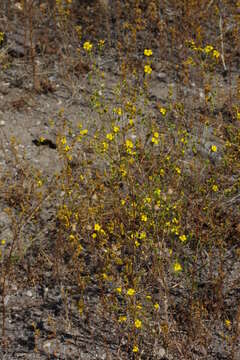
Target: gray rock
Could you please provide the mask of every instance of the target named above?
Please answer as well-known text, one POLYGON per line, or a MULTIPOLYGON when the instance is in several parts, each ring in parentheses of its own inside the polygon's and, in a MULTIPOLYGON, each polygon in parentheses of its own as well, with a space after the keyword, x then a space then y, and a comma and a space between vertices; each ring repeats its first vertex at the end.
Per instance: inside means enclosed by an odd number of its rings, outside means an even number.
POLYGON ((163 72, 158 72, 156 76, 159 81, 164 82, 166 81, 167 75, 167 74, 163 72))

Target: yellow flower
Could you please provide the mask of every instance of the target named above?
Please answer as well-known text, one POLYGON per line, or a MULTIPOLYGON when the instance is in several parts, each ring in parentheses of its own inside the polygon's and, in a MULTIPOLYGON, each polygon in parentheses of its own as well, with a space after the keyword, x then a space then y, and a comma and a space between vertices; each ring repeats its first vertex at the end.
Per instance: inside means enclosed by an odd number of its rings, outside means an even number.
POLYGON ((102 143, 103 147, 104 152, 105 151, 109 148, 109 144, 105 142, 102 143))
POLYGON ((216 58, 217 60, 219 58, 220 54, 217 50, 213 50, 212 56, 216 58))
POLYGON ((184 62, 185 65, 195 65, 195 63, 192 57, 188 57, 184 62))
POLYGON ((45 140, 45 138, 44 137, 40 137, 39 140, 42 144, 45 140))
POLYGON ((81 136, 82 135, 86 135, 88 132, 88 130, 86 129, 84 129, 80 131, 81 136))
POLYGON ((229 329, 231 328, 231 321, 228 319, 226 319, 225 322, 226 327, 229 329))
POLYGON ((118 133, 120 129, 119 128, 118 126, 114 126, 113 129, 114 133, 118 133))
POLYGON ((102 274, 104 280, 108 280, 108 275, 105 273, 102 274))
POLYGON ((208 45, 204 48, 204 52, 207 53, 211 52, 213 50, 213 46, 209 45, 208 45))
POLYGON ((154 137, 153 136, 151 140, 153 144, 157 145, 159 143, 158 139, 157 139, 154 137))
POLYGON ((114 114, 115 113, 119 116, 121 116, 123 113, 121 108, 114 108, 113 112, 114 110, 114 114))
POLYGON ((175 168, 175 169, 178 174, 180 175, 181 173, 181 169, 178 167, 175 168))
POLYGON ((159 309, 159 305, 160 304, 156 303, 154 305, 155 310, 158 310, 159 309))
POLYGON ((95 233, 94 234, 93 232, 92 237, 94 240, 97 236, 97 234, 95 233))
POLYGON ((141 215, 141 219, 143 222, 147 222, 147 216, 144 214, 141 215))
POLYGON ((218 187, 215 183, 212 187, 212 189, 215 193, 216 192, 218 191, 218 187))
POLYGON ((183 242, 185 242, 187 239, 186 235, 182 234, 184 235, 179 236, 179 239, 183 242))
POLYGON ((174 271, 177 272, 182 271, 182 267, 180 263, 179 262, 175 262, 174 267, 174 271))
POLYGON ((69 240, 72 241, 76 240, 75 239, 75 236, 72 234, 69 235, 69 240))
POLYGON ((151 66, 149 65, 145 65, 144 68, 144 72, 147 74, 151 74, 152 70, 151 66))
POLYGON ((97 222, 94 227, 95 232, 96 231, 100 231, 101 227, 97 222))
POLYGON ((6 241, 7 240, 3 239, 1 241, 1 245, 5 245, 6 241))
POLYGON ((152 143, 156 144, 156 146, 159 142, 158 140, 159 136, 159 133, 158 132, 154 132, 153 135, 152 140, 151 138, 152 143))
POLYGON ((104 45, 105 43, 105 40, 99 40, 98 44, 101 49, 104 45))
POLYGON ((0 43, 3 41, 4 37, 4 33, 2 32, 0 32, 0 43))
POLYGON ((106 136, 107 139, 111 141, 114 139, 114 135, 112 133, 108 133, 106 136))
POLYGON ((139 350, 138 346, 136 345, 135 344, 132 351, 135 353, 137 353, 139 350))
POLYGON ((132 296, 135 294, 135 290, 133 288, 129 288, 127 292, 127 295, 132 296))
POLYGON ((66 143, 66 137, 62 137, 61 142, 64 146, 66 143))
POLYGON ((135 322, 135 327, 137 328, 141 328, 142 326, 142 322, 138 319, 136 319, 135 322))
POLYGON ((131 140, 127 139, 125 142, 126 147, 132 149, 133 148, 133 144, 131 140))
POLYGON ((121 174, 124 178, 127 174, 127 171, 125 169, 121 169, 121 174))
POLYGON ((88 41, 84 43, 83 46, 84 50, 90 52, 92 50, 92 46, 94 46, 88 41))
POLYGON ((119 316, 118 322, 120 322, 121 323, 126 321, 127 319, 127 317, 125 316, 119 316))
POLYGON ((71 149, 70 148, 67 144, 64 149, 66 153, 67 152, 71 149))
POLYGON ((144 55, 148 57, 152 55, 153 53, 151 49, 145 49, 144 51, 144 55))
POLYGON ((115 289, 117 290, 116 291, 120 294, 122 293, 122 289, 123 288, 119 287, 115 289))
POLYGON ((188 46, 191 47, 191 48, 195 46, 195 44, 194 40, 190 39, 192 40, 188 40, 184 43, 188 46))
POLYGON ((217 146, 216 145, 212 145, 211 147, 211 151, 214 152, 218 151, 217 150, 217 146))
POLYGON ((146 237, 146 232, 144 231, 142 231, 139 236, 140 239, 145 239, 146 237))
POLYGON ((135 244, 135 246, 138 247, 140 246, 140 244, 136 239, 135 244))
POLYGON ((173 226, 171 230, 171 232, 177 234, 175 235, 179 235, 179 231, 177 226, 173 226))
POLYGON ((156 196, 160 196, 161 192, 161 188, 160 190, 159 188, 155 190, 154 193, 156 196))
POLYGON ((159 110, 162 115, 165 116, 167 111, 165 108, 161 107, 159 110))

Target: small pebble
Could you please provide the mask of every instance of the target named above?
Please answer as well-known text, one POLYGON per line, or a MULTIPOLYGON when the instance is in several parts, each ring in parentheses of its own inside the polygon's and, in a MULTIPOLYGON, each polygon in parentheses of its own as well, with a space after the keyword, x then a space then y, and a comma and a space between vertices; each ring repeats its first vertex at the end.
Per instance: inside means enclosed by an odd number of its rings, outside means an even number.
POLYGON ((157 75, 157 79, 161 81, 165 81, 166 79, 167 74, 163 72, 159 72, 157 75))
POLYGON ((32 297, 33 295, 32 291, 28 290, 26 293, 26 294, 28 297, 32 297))

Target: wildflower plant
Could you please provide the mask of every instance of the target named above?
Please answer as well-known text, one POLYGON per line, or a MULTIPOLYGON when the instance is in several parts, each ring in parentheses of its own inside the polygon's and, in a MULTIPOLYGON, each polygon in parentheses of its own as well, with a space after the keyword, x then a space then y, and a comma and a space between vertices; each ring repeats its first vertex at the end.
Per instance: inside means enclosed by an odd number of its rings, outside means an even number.
MULTIPOLYGON (((210 85, 223 54, 222 45, 202 38, 204 2, 169 2, 170 7, 180 6, 183 18, 181 25, 174 23, 170 28, 159 17, 161 9, 158 1, 127 3, 128 19, 122 23, 125 9, 120 2, 116 2, 117 28, 116 57, 119 61, 110 96, 103 58, 107 51, 113 51, 102 36, 93 38, 82 25, 75 24, 70 34, 75 34, 74 51, 66 46, 64 55, 74 53, 74 61, 86 60, 88 71, 73 84, 84 82, 86 88, 74 87, 71 101, 78 103, 79 95, 86 101, 86 113, 78 106, 77 122, 69 117, 65 108, 61 107, 49 121, 56 138, 56 161, 60 169, 55 171, 50 179, 19 156, 17 139, 12 138, 9 144, 14 159, 10 170, 3 175, 0 182, 5 212, 11 220, 11 236, 0 241, 0 254, 2 275, 1 288, 3 311, 8 281, 13 273, 14 261, 21 263, 35 252, 39 256, 35 263, 19 268, 30 269, 28 275, 34 285, 48 274, 67 291, 61 296, 66 307, 66 323, 75 310, 75 321, 79 317, 92 330, 97 322, 111 328, 117 339, 118 352, 136 358, 141 355, 154 358, 156 344, 162 344, 175 358, 192 356, 189 351, 201 343, 207 350, 212 340, 209 328, 210 324, 224 328, 229 332, 235 332, 231 339, 231 355, 234 351, 237 335, 236 324, 231 319, 238 314, 224 314, 226 292, 224 287, 229 271, 228 259, 230 251, 237 258, 238 223, 230 208, 238 214, 237 203, 239 196, 239 148, 240 144, 238 103, 234 104, 230 113, 231 121, 224 120, 225 112, 209 105, 210 100, 219 98, 210 85), (165 56, 178 55, 174 71, 180 79, 180 84, 185 90, 192 80, 202 82, 204 90, 204 106, 197 104, 193 110, 179 89, 169 86, 165 100, 156 100, 150 90, 156 80, 156 58, 164 64, 165 56), (37 235, 24 243, 22 233, 31 225, 37 235), (209 126, 210 140, 206 144, 198 138, 204 126, 209 126), (139 48, 139 40, 150 27, 152 34, 139 48), (193 39, 186 39, 185 28, 197 35, 193 39), (158 41, 162 41, 162 53, 157 52, 158 41), (164 46, 164 39, 170 39, 171 46, 164 46), (198 27, 192 22, 193 14, 197 17, 198 27), (44 223, 46 211, 50 220, 44 223), (204 76, 199 79, 199 68, 204 76), (138 50, 137 56, 131 56, 138 50)), ((58 0, 54 11, 58 26, 66 41, 74 2, 58 0)), ((47 135, 41 134, 39 139, 40 149, 45 145, 47 135)))

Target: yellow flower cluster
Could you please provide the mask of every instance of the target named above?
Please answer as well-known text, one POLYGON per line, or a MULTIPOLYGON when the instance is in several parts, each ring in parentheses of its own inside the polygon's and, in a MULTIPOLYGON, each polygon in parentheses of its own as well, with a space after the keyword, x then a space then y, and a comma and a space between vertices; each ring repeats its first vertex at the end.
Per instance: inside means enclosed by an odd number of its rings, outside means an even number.
POLYGON ((217 50, 211 45, 207 45, 203 48, 199 47, 197 47, 194 41, 195 40, 189 40, 191 41, 187 41, 186 44, 188 47, 195 51, 202 52, 206 54, 210 54, 213 58, 218 59, 220 55, 220 52, 217 50))
POLYGON ((213 46, 209 45, 208 45, 204 48, 204 52, 207 53, 209 53, 214 50, 213 46))
POLYGON ((127 153, 131 155, 135 155, 137 153, 133 151, 133 146, 134 146, 132 141, 128 139, 126 139, 125 144, 127 153))
POLYGON ((159 133, 158 132, 154 132, 153 135, 152 139, 151 140, 153 144, 157 145, 159 142, 158 137, 159 139, 159 133))
POLYGON ((119 116, 122 116, 123 112, 121 108, 119 107, 120 108, 115 108, 114 107, 113 112, 119 116))
POLYGON ((175 272, 179 272, 182 271, 182 267, 180 263, 179 262, 175 262, 174 265, 174 270, 175 272))

